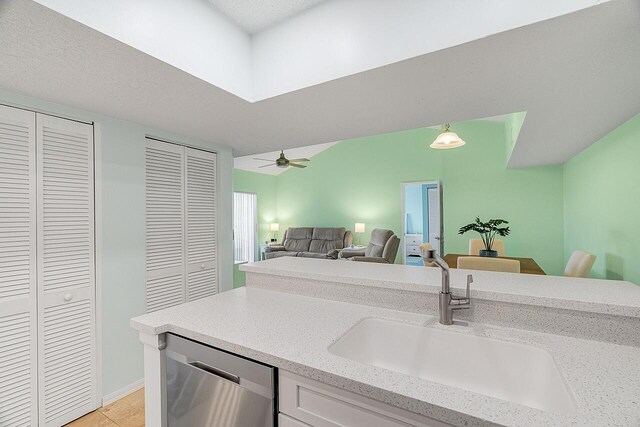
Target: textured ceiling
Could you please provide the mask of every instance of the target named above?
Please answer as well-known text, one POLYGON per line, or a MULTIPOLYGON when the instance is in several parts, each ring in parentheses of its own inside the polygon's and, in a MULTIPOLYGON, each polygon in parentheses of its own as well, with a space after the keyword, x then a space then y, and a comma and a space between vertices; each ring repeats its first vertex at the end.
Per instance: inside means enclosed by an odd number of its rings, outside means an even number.
POLYGON ((299 147, 520 111, 528 112, 509 166, 528 166, 563 163, 640 111, 640 1, 618 0, 535 24, 254 103, 246 101, 36 3, 23 0, 0 0, 0 88, 135 122, 190 137, 231 146, 236 156, 299 147))
POLYGON ((249 34, 257 33, 283 21, 326 0, 288 0, 284 1, 280 0, 209 0, 216 8, 249 34))

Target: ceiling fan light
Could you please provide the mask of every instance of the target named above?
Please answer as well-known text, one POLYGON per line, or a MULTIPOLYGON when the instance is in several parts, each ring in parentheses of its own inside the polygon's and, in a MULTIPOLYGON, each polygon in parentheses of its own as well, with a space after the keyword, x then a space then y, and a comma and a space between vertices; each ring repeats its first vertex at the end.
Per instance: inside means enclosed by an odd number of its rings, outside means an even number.
POLYGON ((449 125, 447 124, 444 132, 440 133, 433 142, 430 147, 434 149, 450 149, 460 147, 465 145, 465 141, 460 138, 456 133, 449 130, 449 125))

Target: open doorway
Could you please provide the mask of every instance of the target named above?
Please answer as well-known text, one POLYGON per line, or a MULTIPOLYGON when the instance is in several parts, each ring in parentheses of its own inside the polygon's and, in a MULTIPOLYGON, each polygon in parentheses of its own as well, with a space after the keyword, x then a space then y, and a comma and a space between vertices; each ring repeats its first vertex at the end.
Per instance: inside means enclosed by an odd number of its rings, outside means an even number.
POLYGON ((422 182, 414 182, 402 183, 402 210, 403 238, 403 264, 423 266, 419 247, 423 243, 429 243, 441 257, 444 252, 443 241, 442 186, 440 181, 424 181, 422 182))

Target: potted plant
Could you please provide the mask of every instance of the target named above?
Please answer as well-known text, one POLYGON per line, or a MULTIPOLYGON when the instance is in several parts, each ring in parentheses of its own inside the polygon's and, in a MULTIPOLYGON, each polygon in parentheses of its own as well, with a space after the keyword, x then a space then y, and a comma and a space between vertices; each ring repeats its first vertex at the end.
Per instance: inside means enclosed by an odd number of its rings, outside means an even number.
POLYGON ((460 228, 459 234, 462 235, 469 231, 474 231, 480 234, 482 240, 485 246, 485 249, 480 251, 479 255, 485 257, 497 257, 497 251, 492 249, 496 236, 504 237, 510 234, 510 230, 508 226, 502 228, 501 226, 508 223, 508 221, 501 219, 492 219, 487 222, 482 222, 478 216, 475 221, 460 228))

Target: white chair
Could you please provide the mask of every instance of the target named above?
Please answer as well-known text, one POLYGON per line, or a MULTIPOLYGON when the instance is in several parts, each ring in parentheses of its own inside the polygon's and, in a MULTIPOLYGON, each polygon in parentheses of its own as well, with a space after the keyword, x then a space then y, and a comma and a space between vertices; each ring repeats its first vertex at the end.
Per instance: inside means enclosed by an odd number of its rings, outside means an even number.
POLYGON ((596 256, 587 252, 579 250, 575 250, 572 254, 567 264, 564 272, 564 276, 569 277, 575 277, 584 278, 588 277, 591 270, 596 259, 596 256))
MULTIPOLYGON (((484 243, 481 239, 469 239, 469 255, 475 256, 479 256, 480 250, 486 249, 484 243)), ((505 257, 505 248, 504 241, 496 239, 493 244, 493 250, 497 251, 499 257, 505 257)))
POLYGON ((480 257, 471 256, 467 257, 459 257, 457 261, 457 268, 461 269, 490 271, 501 272, 520 273, 520 261, 507 259, 486 257, 480 257))

